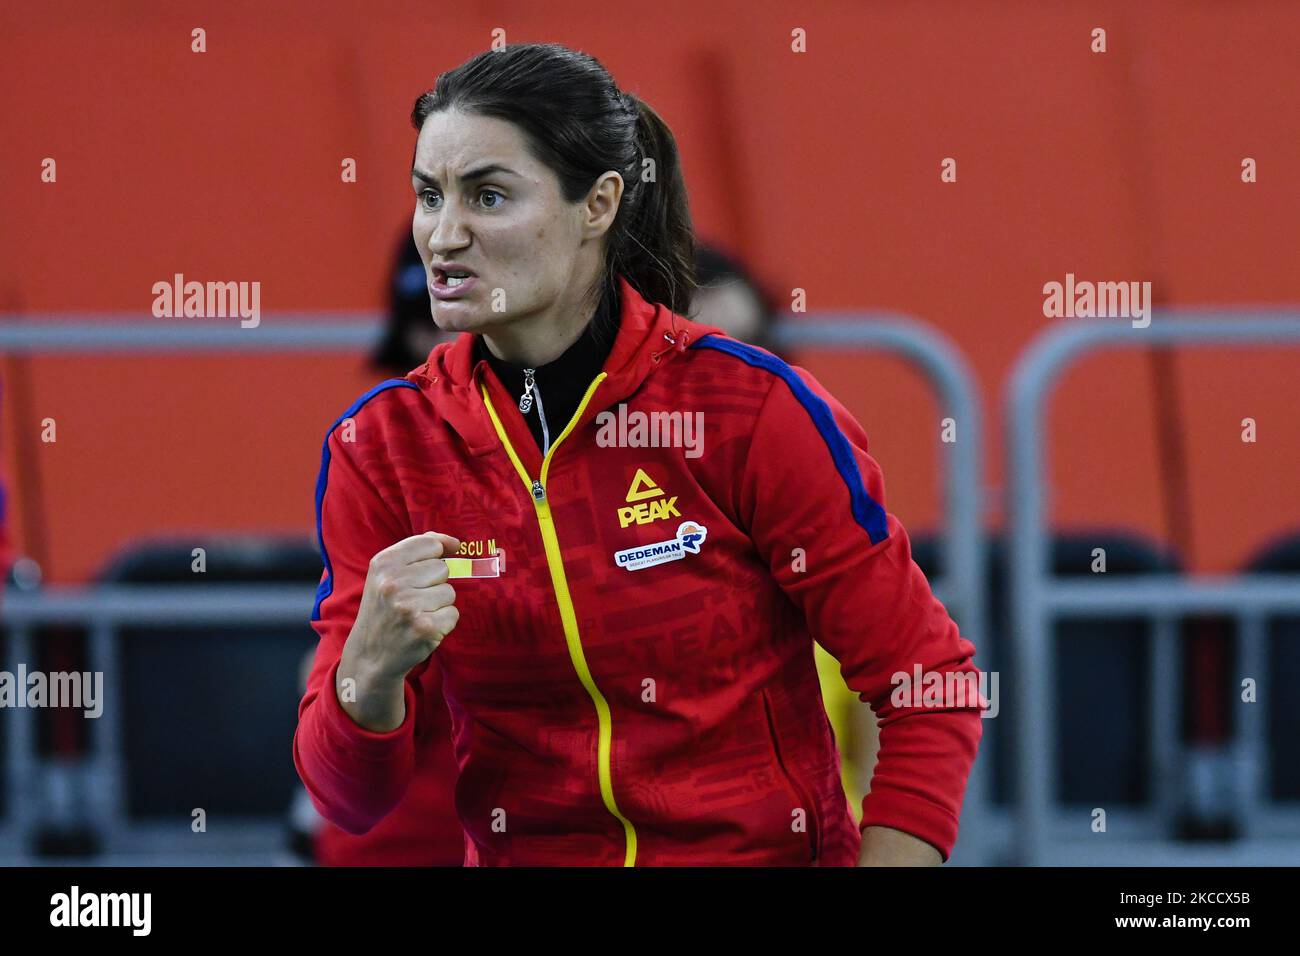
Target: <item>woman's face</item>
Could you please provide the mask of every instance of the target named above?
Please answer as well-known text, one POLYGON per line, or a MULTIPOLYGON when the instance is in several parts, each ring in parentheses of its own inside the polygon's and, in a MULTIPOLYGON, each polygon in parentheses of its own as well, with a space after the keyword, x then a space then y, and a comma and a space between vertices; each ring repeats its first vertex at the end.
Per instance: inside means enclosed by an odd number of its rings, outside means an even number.
POLYGON ((581 277, 598 275, 602 255, 599 240, 617 210, 617 194, 604 222, 608 197, 593 207, 597 192, 621 194, 622 180, 602 186, 610 174, 600 177, 587 201, 565 202, 555 173, 530 155, 521 131, 507 120, 468 114, 453 109, 429 115, 418 136, 412 174, 415 202, 412 232, 428 276, 433 320, 440 330, 477 332, 502 327, 539 313, 571 309, 579 305, 581 277), (450 287, 438 267, 451 262, 473 274, 460 288, 450 287))

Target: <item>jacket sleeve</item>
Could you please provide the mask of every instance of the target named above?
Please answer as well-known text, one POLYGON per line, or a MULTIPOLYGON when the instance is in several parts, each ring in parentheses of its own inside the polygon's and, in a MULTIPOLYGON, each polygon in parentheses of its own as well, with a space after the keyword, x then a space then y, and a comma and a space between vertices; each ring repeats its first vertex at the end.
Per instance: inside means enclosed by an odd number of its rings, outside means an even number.
POLYGON ((931 675, 964 674, 956 684, 975 689, 974 645, 963 637, 912 558, 907 534, 897 518, 885 511, 882 469, 867 452, 867 435, 850 414, 805 370, 774 361, 768 368, 777 374, 760 412, 744 469, 737 508, 781 589, 803 611, 813 638, 839 660, 845 683, 875 710, 880 729, 880 748, 868 795, 864 799, 861 827, 882 826, 906 832, 936 847, 946 862, 956 840, 961 803, 982 732, 978 692, 954 694, 950 700, 927 700, 927 706, 915 706, 910 688, 905 699, 894 691, 919 668, 928 681, 931 675))
POLYGON ((390 732, 378 733, 361 728, 343 709, 336 694, 336 674, 342 650, 356 618, 371 558, 379 551, 407 536, 400 522, 353 460, 349 443, 340 441, 336 429, 326 439, 316 497, 318 537, 324 568, 310 624, 320 638, 299 714, 293 749, 296 768, 320 814, 351 834, 365 833, 377 823, 402 799, 413 773, 421 688, 418 676, 428 662, 409 673, 404 685, 405 715, 402 724, 390 732))

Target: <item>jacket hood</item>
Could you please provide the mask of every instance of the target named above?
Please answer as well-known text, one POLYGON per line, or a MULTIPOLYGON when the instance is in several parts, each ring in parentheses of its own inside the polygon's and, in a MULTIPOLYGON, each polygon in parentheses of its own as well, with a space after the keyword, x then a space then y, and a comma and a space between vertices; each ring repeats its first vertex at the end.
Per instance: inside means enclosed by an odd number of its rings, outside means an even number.
MULTIPOLYGON (((602 370, 608 375, 583 415, 584 420, 632 395, 651 374, 679 359, 689 344, 708 334, 725 334, 720 327, 694 322, 672 312, 662 304, 649 302, 620 274, 619 281, 621 311, 618 331, 602 370)), ((454 340, 436 345, 425 363, 406 375, 427 394, 448 424, 461 435, 476 455, 496 449, 500 445, 484 405, 480 385, 486 382, 494 396, 507 394, 486 360, 474 361, 474 339, 479 333, 463 332, 454 340)))

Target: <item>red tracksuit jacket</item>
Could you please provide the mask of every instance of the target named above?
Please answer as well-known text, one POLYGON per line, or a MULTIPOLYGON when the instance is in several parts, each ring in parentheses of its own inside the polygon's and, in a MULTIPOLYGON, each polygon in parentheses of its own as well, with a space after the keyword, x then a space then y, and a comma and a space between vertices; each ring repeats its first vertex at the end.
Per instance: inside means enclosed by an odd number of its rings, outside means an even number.
POLYGON ((861 823, 907 831, 949 854, 956 838, 961 800, 982 732, 978 707, 893 706, 894 674, 976 672, 972 644, 961 636, 913 560, 904 527, 884 509, 883 480, 861 427, 808 372, 646 301, 621 278, 622 319, 610 355, 573 418, 544 458, 511 397, 484 360, 471 366, 473 335, 435 347, 427 363, 362 395, 327 432, 316 496, 324 568, 311 623, 321 638, 294 740, 295 765, 321 813, 350 832, 365 832, 397 805, 410 781, 418 740, 437 724, 428 688, 441 678, 460 772, 454 801, 465 833, 466 865, 854 865, 862 840, 841 785, 839 759, 820 693, 812 646, 814 638, 839 660, 847 684, 873 705, 880 722, 880 751, 861 823), (406 677, 406 720, 390 733, 363 730, 346 715, 335 697, 335 670, 356 615, 371 556, 398 540, 427 530, 456 535, 470 558, 499 555, 499 575, 453 580, 460 622, 435 653, 406 677), (611 446, 611 415, 632 426, 639 412, 702 413, 702 447, 654 447, 634 428, 611 446))
MULTIPOLYGON (((454 806, 454 790, 458 769, 451 745, 450 715, 442 699, 440 684, 424 683, 421 716, 426 732, 416 740, 410 782, 398 803, 372 828, 362 835, 350 834, 328 819, 321 826, 314 841, 315 859, 322 866, 365 866, 440 867, 461 866, 464 858, 464 837, 454 806)), ((429 677, 436 680, 438 672, 431 669, 429 677)))

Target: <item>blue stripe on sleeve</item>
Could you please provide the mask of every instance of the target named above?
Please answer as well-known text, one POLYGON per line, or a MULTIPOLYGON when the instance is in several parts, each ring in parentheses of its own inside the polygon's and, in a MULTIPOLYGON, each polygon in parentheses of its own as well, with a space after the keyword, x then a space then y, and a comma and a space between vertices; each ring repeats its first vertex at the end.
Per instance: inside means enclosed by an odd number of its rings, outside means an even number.
POLYGON ((399 387, 420 388, 415 383, 404 379, 389 379, 373 387, 354 402, 334 423, 327 432, 323 445, 321 465, 316 488, 316 523, 318 542, 326 576, 319 584, 310 620, 315 621, 320 619, 320 605, 333 591, 333 570, 323 541, 322 522, 322 509, 327 483, 331 454, 329 446, 330 435, 343 421, 354 416, 374 396, 388 389, 399 387))
POLYGON ((752 366, 762 368, 781 378, 809 415, 830 452, 835 465, 849 492, 853 517, 868 534, 873 545, 889 537, 885 509, 871 497, 865 486, 849 441, 837 424, 829 406, 821 397, 811 390, 801 377, 786 363, 774 355, 736 340, 708 334, 691 344, 689 348, 709 348, 730 354, 752 366))

